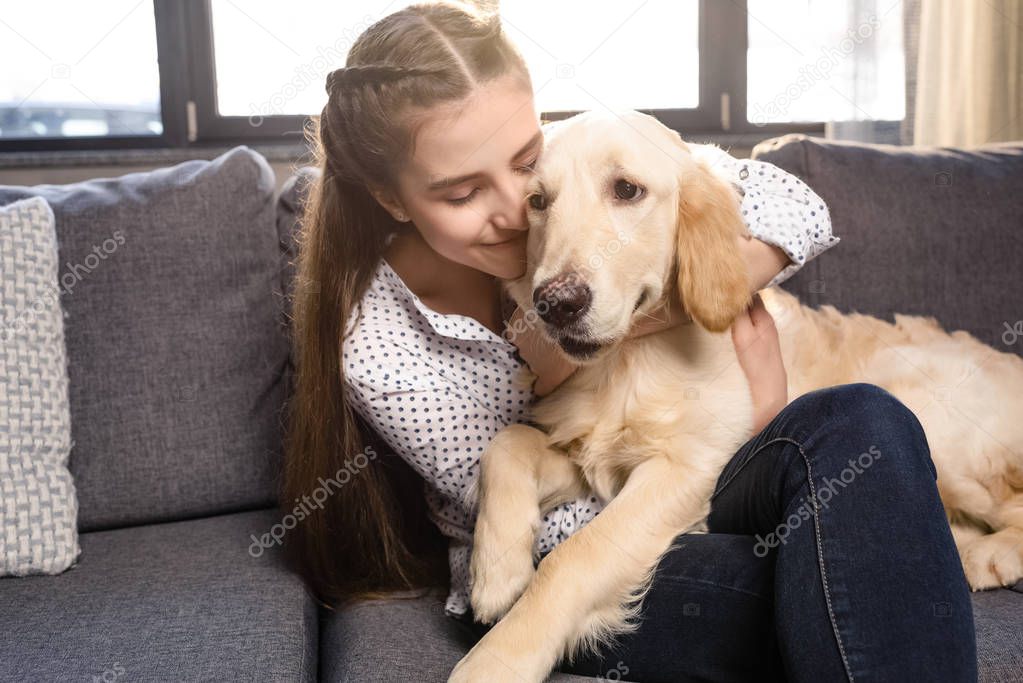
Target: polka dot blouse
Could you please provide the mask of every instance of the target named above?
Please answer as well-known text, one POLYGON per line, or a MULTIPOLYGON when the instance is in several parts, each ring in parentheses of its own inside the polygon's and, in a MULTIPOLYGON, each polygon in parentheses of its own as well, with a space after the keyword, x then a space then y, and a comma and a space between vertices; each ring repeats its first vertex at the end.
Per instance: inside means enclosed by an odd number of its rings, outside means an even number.
MULTIPOLYGON (((465 614, 469 605, 469 563, 476 510, 474 489, 481 454, 497 432, 508 424, 528 421, 527 411, 534 397, 530 389, 518 386, 513 380, 522 363, 515 346, 471 317, 455 314, 441 314, 427 307, 407 286, 383 258, 361 303, 363 314, 345 338, 342 351, 346 385, 354 408, 393 450, 422 476, 430 518, 449 539, 449 558, 452 580, 445 608, 447 615, 465 614)), ((738 159, 715 147, 705 150, 713 156, 713 170, 734 184, 742 196, 742 213, 752 235, 783 249, 793 262, 769 283, 778 284, 794 274, 804 263, 840 241, 832 235, 827 206, 803 182, 769 163, 738 159)), ((605 502, 587 495, 545 513, 534 545, 537 553, 546 553, 598 514, 605 502)))

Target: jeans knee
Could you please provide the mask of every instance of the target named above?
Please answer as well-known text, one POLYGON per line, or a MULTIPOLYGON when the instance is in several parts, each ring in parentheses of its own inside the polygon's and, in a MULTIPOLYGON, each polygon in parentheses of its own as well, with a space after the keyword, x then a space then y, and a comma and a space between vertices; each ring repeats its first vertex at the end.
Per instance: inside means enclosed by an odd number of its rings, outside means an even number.
POLYGON ((937 475, 922 425, 917 417, 901 400, 884 388, 871 383, 855 382, 821 389, 799 397, 808 399, 807 404, 824 428, 843 432, 835 436, 838 442, 857 443, 870 442, 871 447, 879 451, 890 451, 919 455, 918 461, 907 459, 905 464, 912 466, 923 464, 935 479, 937 475))
POLYGON ((832 388, 836 399, 850 415, 860 414, 860 419, 883 423, 894 420, 902 420, 910 416, 915 417, 912 413, 897 397, 881 386, 865 382, 856 382, 836 386, 832 388))

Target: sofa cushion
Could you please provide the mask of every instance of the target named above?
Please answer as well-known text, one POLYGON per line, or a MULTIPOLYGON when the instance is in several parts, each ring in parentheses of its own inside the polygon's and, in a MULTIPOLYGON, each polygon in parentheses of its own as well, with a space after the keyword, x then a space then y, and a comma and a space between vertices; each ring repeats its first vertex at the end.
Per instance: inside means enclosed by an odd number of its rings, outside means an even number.
POLYGON ((76 526, 77 498, 68 463, 71 446, 67 367, 62 311, 57 288, 58 254, 53 211, 42 197, 33 197, 0 208, 0 423, 0 555, 0 575, 56 574, 64 571, 75 561, 80 551, 76 526))
MULTIPOLYGON (((359 602, 332 612, 321 611, 320 660, 321 680, 333 682, 346 681, 385 681, 417 683, 442 683, 474 642, 469 628, 457 620, 444 615, 445 591, 435 589, 418 596, 412 593, 398 594, 392 599, 359 602)), ((563 673, 556 673, 547 679, 550 683, 581 683, 599 679, 563 673)), ((627 682, 615 673, 608 680, 627 682)))
POLYGON ((858 311, 891 320, 893 312, 934 316, 949 330, 963 329, 998 349, 1023 355, 1023 303, 1020 299, 1019 273, 1023 247, 1023 143, 997 143, 973 149, 923 148, 824 140, 795 133, 766 141, 755 147, 752 158, 774 164, 798 176, 826 201, 833 221, 833 233, 843 241, 814 260, 782 285, 812 307, 828 303, 845 312, 858 311))
POLYGON ((149 681, 218 680, 263 680, 312 681, 316 679, 317 608, 297 576, 285 569, 280 548, 272 544, 262 552, 250 552, 250 535, 261 536, 281 519, 275 510, 264 510, 195 520, 82 534, 82 560, 72 569, 57 577, 0 578, 0 633, 0 680, 144 680, 149 681))
POLYGON ((1023 680, 1023 595, 1003 589, 973 592, 973 607, 977 642, 979 678, 980 683, 1023 680))
POLYGON ((279 284, 277 239, 274 224, 275 179, 263 156, 240 145, 212 160, 192 160, 171 167, 66 185, 0 186, 0 204, 35 195, 45 197, 54 209, 60 252, 61 299, 67 314, 65 322, 69 369, 73 448, 69 465, 79 492, 79 529, 90 530, 264 507, 273 504, 281 447, 280 411, 285 397, 282 370, 288 358, 287 341, 278 324, 279 284))

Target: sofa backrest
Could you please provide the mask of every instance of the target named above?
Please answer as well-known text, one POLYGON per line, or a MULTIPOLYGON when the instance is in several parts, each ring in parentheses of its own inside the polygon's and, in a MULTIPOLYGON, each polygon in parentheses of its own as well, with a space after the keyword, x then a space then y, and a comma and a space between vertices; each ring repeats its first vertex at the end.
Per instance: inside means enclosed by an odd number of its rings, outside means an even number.
POLYGON ((55 213, 59 248, 62 304, 65 312, 73 444, 70 465, 79 497, 79 529, 84 531, 263 507, 274 504, 281 453, 281 418, 289 349, 280 322, 280 253, 275 226, 275 178, 267 160, 246 146, 239 146, 210 161, 194 160, 157 170, 66 185, 0 186, 0 205, 36 194, 48 199, 55 213))
POLYGON ((812 261, 781 286, 813 307, 829 303, 844 312, 860 312, 892 320, 892 313, 934 316, 948 331, 963 329, 999 350, 1023 354, 1023 304, 1020 279, 1023 274, 1023 142, 991 144, 974 149, 908 147, 823 140, 796 133, 765 141, 754 148, 753 158, 774 164, 798 176, 825 200, 832 218, 833 232, 842 241, 812 261))

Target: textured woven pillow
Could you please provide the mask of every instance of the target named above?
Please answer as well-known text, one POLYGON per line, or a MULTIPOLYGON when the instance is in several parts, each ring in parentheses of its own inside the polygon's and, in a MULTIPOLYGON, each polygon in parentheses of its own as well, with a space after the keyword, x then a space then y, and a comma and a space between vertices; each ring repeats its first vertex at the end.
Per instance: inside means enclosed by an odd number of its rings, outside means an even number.
POLYGON ((78 557, 80 550, 76 525, 77 499, 68 463, 71 444, 67 368, 62 311, 58 287, 58 255, 54 213, 45 199, 35 196, 0 208, 0 575, 57 574, 67 569, 78 557))

